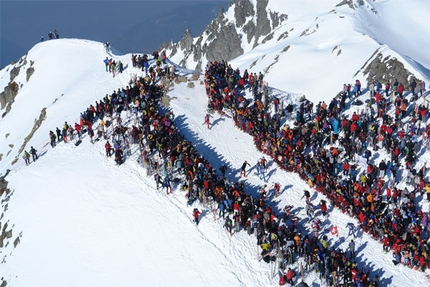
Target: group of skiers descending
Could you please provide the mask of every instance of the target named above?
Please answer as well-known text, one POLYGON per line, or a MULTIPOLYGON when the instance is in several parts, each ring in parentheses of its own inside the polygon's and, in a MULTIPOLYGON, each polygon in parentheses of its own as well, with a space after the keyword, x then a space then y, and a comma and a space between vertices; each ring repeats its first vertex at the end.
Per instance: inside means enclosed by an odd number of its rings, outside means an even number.
MULTIPOLYGON (((206 91, 209 99, 208 108, 221 114, 227 112, 232 115, 237 127, 252 135, 257 148, 267 155, 283 169, 298 173, 311 187, 327 196, 330 201, 348 215, 357 218, 363 231, 384 242, 393 253, 394 263, 401 263, 412 268, 423 270, 429 267, 429 245, 428 214, 420 209, 419 204, 426 192, 430 198, 430 185, 426 178, 428 169, 425 164, 419 165, 417 155, 426 148, 430 126, 427 122, 428 106, 424 100, 420 103, 416 92, 411 90, 412 102, 402 93, 392 89, 384 91, 376 88, 371 92, 372 99, 369 104, 362 107, 362 111, 349 115, 342 113, 346 108, 354 104, 362 92, 361 83, 357 80, 352 90, 344 89, 327 105, 323 100, 314 107, 312 103, 304 98, 298 107, 286 106, 275 97, 268 94, 268 89, 264 84, 264 77, 246 72, 241 76, 239 69, 233 69, 227 62, 221 61, 208 64, 205 76, 206 91), (379 150, 387 153, 390 160, 386 162, 382 159, 372 159, 371 154, 379 150), (402 188, 403 184, 397 174, 403 164, 406 168, 406 187, 402 188), (360 169, 357 160, 360 156, 368 163, 367 170, 360 169), (246 87, 252 92, 253 100, 245 98, 246 87), (285 123, 294 121, 291 125, 285 123)), ((358 286, 373 286, 378 283, 372 283, 367 276, 360 279, 354 277, 353 282, 358 286)))

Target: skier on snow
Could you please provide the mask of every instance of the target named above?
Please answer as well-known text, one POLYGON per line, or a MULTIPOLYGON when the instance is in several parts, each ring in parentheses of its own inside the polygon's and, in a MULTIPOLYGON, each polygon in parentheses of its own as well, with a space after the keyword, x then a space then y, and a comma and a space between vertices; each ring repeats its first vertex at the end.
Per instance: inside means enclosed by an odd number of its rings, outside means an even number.
POLYGON ((211 126, 210 119, 212 116, 208 113, 205 115, 204 122, 203 124, 207 126, 208 129, 210 129, 210 124, 211 126))
POLYGON ((322 199, 319 204, 320 205, 320 209, 323 216, 326 216, 327 214, 327 205, 326 201, 322 199))
POLYGON ((304 192, 304 196, 303 194, 302 198, 305 197, 307 202, 308 200, 309 202, 310 197, 310 193, 308 189, 307 191, 305 188, 304 192))
POLYGON ((106 157, 110 157, 111 155, 112 146, 110 144, 108 140, 105 145, 106 155, 106 157))
POLYGON ((163 182, 161 176, 157 173, 154 174, 154 179, 156 183, 157 189, 158 191, 159 187, 163 187, 163 182))
POLYGON ((227 230, 227 231, 230 235, 231 237, 232 235, 232 221, 229 216, 230 215, 227 215, 224 226, 227 230))
POLYGON ((171 179, 170 179, 169 175, 166 175, 166 176, 163 183, 164 187, 166 187, 166 194, 172 193, 171 179))
POLYGON ((346 226, 348 229, 348 236, 353 235, 354 239, 356 237, 355 230, 356 232, 356 228, 354 224, 350 222, 349 223, 348 222, 346 226))
POLYGON ((252 166, 245 160, 246 161, 242 164, 241 169, 240 175, 246 177, 246 167, 248 166, 252 166))
POLYGON ((275 188, 275 195, 273 196, 278 197, 280 190, 281 187, 279 183, 275 183, 273 184, 275 185, 271 186, 275 188))
POLYGON ((196 224, 197 226, 199 222, 199 215, 202 213, 196 208, 194 208, 193 213, 194 221, 196 224))

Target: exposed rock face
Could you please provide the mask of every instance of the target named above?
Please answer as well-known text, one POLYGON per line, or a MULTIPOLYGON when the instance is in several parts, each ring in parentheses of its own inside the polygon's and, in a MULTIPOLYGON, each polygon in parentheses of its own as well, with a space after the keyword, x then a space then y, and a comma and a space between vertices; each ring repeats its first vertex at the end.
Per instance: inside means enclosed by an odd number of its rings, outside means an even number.
POLYGON ((221 29, 218 30, 213 24, 212 29, 212 33, 211 31, 213 41, 210 42, 209 45, 204 44, 202 50, 207 56, 207 61, 212 61, 222 59, 229 60, 238 56, 242 54, 243 50, 240 44, 240 39, 233 24, 225 21, 223 17, 219 21, 221 29))
POLYGON ((0 177, 0 196, 1 196, 6 192, 8 191, 7 187, 8 183, 5 179, 8 174, 9 174, 10 170, 8 169, 5 175, 1 176, 0 177))
POLYGON ((246 18, 255 14, 254 8, 252 4, 248 1, 234 1, 233 0, 232 5, 234 4, 234 11, 236 22, 236 26, 239 27, 243 26, 246 22, 246 18))
POLYGON ((28 82, 30 78, 33 74, 34 73, 34 69, 35 68, 31 67, 27 69, 26 72, 26 81, 28 82))
MULTIPOLYGON (((0 109, 3 110, 6 106, 6 110, 3 112, 2 117, 4 117, 11 109, 14 102, 15 98, 18 93, 20 86, 15 80, 15 79, 19 74, 21 70, 27 63, 26 56, 25 56, 10 70, 10 81, 8 84, 0 94, 0 109)), ((34 70, 33 66, 34 62, 30 61, 30 67, 26 71, 26 81, 28 81, 33 74, 34 70)))
MULTIPOLYGON (((10 227, 10 220, 5 215, 8 209, 8 203, 13 193, 8 187, 8 183, 5 178, 6 178, 10 171, 11 170, 7 170, 6 174, 0 176, 0 213, 1 211, 0 220, 0 252, 2 256, 0 264, 6 262, 7 258, 13 254, 13 250, 11 252, 12 244, 14 249, 18 246, 22 237, 22 232, 12 240, 13 234, 14 223, 10 227)), ((2 276, 0 287, 7 286, 7 282, 2 276)))
POLYGON ((40 113, 39 118, 34 120, 33 128, 32 129, 29 134, 25 137, 23 142, 19 149, 19 150, 15 158, 11 163, 14 164, 20 159, 19 155, 23 152, 27 144, 33 136, 36 131, 38 130, 42 123, 46 118, 46 108, 43 108, 40 113))
POLYGON ((399 62, 395 57, 389 56, 384 57, 380 52, 376 51, 369 61, 362 67, 363 73, 368 76, 366 79, 368 83, 380 81, 383 84, 389 80, 391 82, 396 78, 400 84, 401 83, 407 87, 409 86, 409 82, 414 78, 420 80, 416 76, 406 69, 403 63, 399 62))
POLYGON ((15 68, 14 66, 10 72, 10 82, 14 82, 13 81, 19 74, 21 66, 15 66, 15 68))
POLYGON ((193 38, 190 31, 187 29, 184 33, 183 37, 182 38, 179 43, 179 46, 181 50, 185 50, 187 51, 191 49, 193 42, 193 38))
POLYGON ((3 117, 10 111, 15 98, 18 93, 19 88, 18 84, 14 81, 8 84, 4 89, 4 91, 0 93, 0 109, 3 110, 6 106, 6 111, 2 114, 2 118, 3 117))
POLYGON ((351 0, 345 0, 341 1, 338 5, 337 3, 336 7, 339 7, 343 5, 347 5, 351 8, 354 9, 353 1, 351 0))
POLYGON ((271 27, 270 22, 268 18, 268 12, 266 11, 267 3, 268 5, 268 0, 260 0, 258 1, 257 2, 257 19, 256 32, 254 42, 254 47, 258 45, 258 40, 261 36, 265 36, 271 32, 271 27))
POLYGON ((222 59, 228 61, 241 55, 244 54, 243 45, 250 44, 254 47, 273 38, 272 30, 278 27, 287 19, 287 15, 279 14, 278 12, 268 11, 267 7, 269 0, 260 0, 255 2, 255 7, 252 1, 248 0, 233 0, 230 5, 230 9, 234 12, 234 19, 227 19, 223 10, 220 13, 207 27, 205 31, 197 38, 193 39, 189 30, 185 31, 183 38, 177 43, 171 42, 167 45, 160 47, 160 49, 168 49, 168 57, 174 57, 180 50, 185 56, 179 60, 179 64, 191 69, 202 70, 203 66, 208 62, 222 59))
MULTIPOLYGON (((2 110, 2 118, 6 116, 11 110, 16 97, 20 89, 24 84, 20 82, 22 79, 22 75, 20 75, 20 72, 25 70, 25 78, 24 82, 28 82, 35 71, 34 66, 34 62, 30 60, 29 66, 25 55, 20 61, 11 68, 9 72, 10 81, 0 94, 0 110, 2 110), (21 76, 18 78, 16 77, 21 76)), ((11 163, 12 165, 16 163, 20 158, 20 153, 24 150, 26 145, 40 126, 43 121, 46 117, 46 108, 42 108, 39 118, 34 120, 34 124, 32 129, 29 134, 25 137, 23 142, 14 158, 11 163)), ((2 181, 0 181, 0 196, 4 192, 5 188, 2 181)), ((14 145, 9 144, 10 149, 5 156, 8 156, 13 151, 14 145)), ((2 160, 4 155, 0 153, 0 160, 2 160)), ((10 134, 11 133, 6 133, 6 140, 10 134)))

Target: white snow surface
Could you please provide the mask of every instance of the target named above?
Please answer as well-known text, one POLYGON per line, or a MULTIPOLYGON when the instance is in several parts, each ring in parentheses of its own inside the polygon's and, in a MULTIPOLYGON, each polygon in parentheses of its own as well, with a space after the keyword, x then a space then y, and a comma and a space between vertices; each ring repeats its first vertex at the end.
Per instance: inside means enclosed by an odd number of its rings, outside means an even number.
MULTIPOLYGON (((354 84, 356 79, 365 80, 364 65, 374 59, 376 53, 381 52, 384 58, 390 56, 403 63, 406 69, 428 84, 430 79, 430 42, 428 38, 430 27, 427 22, 427 15, 430 10, 430 2, 426 0, 353 0, 349 1, 333 0, 316 1, 312 0, 269 0, 265 9, 272 24, 272 13, 289 17, 269 33, 258 38, 253 33, 249 42, 244 28, 248 22, 257 21, 254 15, 247 17, 247 22, 238 27, 235 15, 235 5, 231 5, 224 15, 225 21, 236 29, 244 54, 230 61, 234 67, 239 67, 242 73, 246 68, 250 72, 262 72, 270 85, 291 92, 304 94, 310 101, 317 102, 323 98, 332 98, 341 91, 343 84, 354 84)), ((203 52, 202 59, 187 55, 186 66, 195 67, 198 62, 202 61, 202 67, 206 64, 206 56, 203 52)), ((194 44, 210 45, 205 41, 201 41, 201 37, 206 37, 204 31, 201 36, 194 38, 194 44)), ((171 58, 179 63, 184 57, 183 53, 178 52, 171 58)), ((256 14, 258 1, 250 1, 256 14)))
MULTIPOLYGON (((121 59, 127 67, 124 73, 114 78, 105 71, 104 60, 106 53, 101 43, 75 39, 59 39, 38 44, 27 54, 27 63, 16 79, 22 86, 10 112, 0 122, 1 150, 16 154, 34 125, 33 120, 39 117, 41 109, 46 108, 47 117, 24 148, 35 147, 41 155, 40 159, 26 167, 19 154, 18 163, 11 165, 14 156, 3 155, 0 170, 4 173, 7 167, 12 170, 6 178, 13 193, 8 201, 2 202, 2 207, 8 206, 2 215, 2 221, 13 227, 13 235, 7 246, 1 249, 0 277, 7 281, 9 286, 53 286, 278 286, 278 277, 270 278, 270 264, 257 260, 256 238, 241 231, 230 237, 222 227, 223 221, 215 220, 212 212, 197 202, 192 206, 187 206, 184 192, 176 188, 173 195, 166 196, 164 191, 158 191, 152 178, 146 176, 146 171, 137 161, 139 147, 133 146, 131 156, 120 166, 115 165, 113 159, 105 156, 104 141, 91 144, 88 137, 84 137, 81 145, 76 146, 71 143, 61 143, 52 149, 48 143, 48 132, 66 121, 73 123, 78 121, 80 113, 112 91, 126 86, 132 74, 142 74, 138 69, 131 67, 130 55, 112 55, 116 59, 121 59), (204 211, 198 228, 191 220, 194 206, 204 211), (24 71, 31 61, 35 70, 27 83, 24 71), (19 235, 20 242, 15 249, 12 242, 19 235)), ((168 94, 172 99, 170 103, 178 129, 217 170, 223 164, 230 166, 226 176, 232 180, 239 180, 238 171, 244 160, 254 163, 263 156, 255 147, 252 138, 235 127, 231 118, 214 114, 210 131, 202 125, 207 106, 207 99, 203 85, 197 80, 194 88, 188 88, 187 83, 177 84, 168 94)), ((355 239, 359 267, 369 266, 372 277, 378 273, 384 286, 430 286, 425 274, 400 265, 395 267, 391 262, 392 255, 383 253, 381 244, 364 234, 355 239)), ((300 199, 307 185, 295 174, 285 172, 270 161, 268 172, 270 176, 269 183, 280 182, 282 194, 269 203, 276 211, 288 204, 299 208, 298 216, 304 218, 304 200, 300 199)), ((334 208, 323 227, 338 226, 339 236, 335 237, 328 233, 331 245, 346 249, 348 244, 346 223, 354 220, 334 208)), ((245 181, 246 193, 255 194, 257 185, 265 184, 258 177, 251 174, 245 181)), ((322 286, 315 272, 306 275, 305 280, 310 286, 322 286)), ((9 66, 1 71, 1 85, 9 80, 9 66)), ((311 199, 317 202, 324 197, 316 192, 311 199)), ((419 161, 427 161, 429 157, 426 152, 419 161)), ((309 78, 315 77, 320 71, 309 73, 309 78)))

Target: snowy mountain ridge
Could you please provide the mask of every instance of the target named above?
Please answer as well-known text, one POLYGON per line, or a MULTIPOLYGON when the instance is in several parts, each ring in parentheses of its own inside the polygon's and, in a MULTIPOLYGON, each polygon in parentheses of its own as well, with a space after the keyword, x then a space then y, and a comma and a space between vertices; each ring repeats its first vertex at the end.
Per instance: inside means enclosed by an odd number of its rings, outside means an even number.
MULTIPOLYGON (((66 121, 70 123, 77 121, 81 112, 106 94, 128 85, 131 78, 144 74, 130 64, 130 55, 108 54, 126 65, 125 72, 114 77, 105 71, 103 60, 107 55, 102 43, 72 39, 60 39, 36 45, 21 63, 21 71, 15 78, 20 88, 10 110, 0 122, 2 133, 7 133, 7 143, 2 143, 1 149, 10 162, 2 167, 12 169, 6 178, 8 190, 2 189, 2 206, 1 229, 2 283, 8 286, 40 286, 42 281, 44 286, 111 286, 116 285, 139 286, 143 281, 150 285, 171 286, 278 286, 277 277, 271 278, 272 266, 257 260, 256 239, 242 230, 231 238, 222 228, 223 220, 213 219, 212 211, 197 204, 190 207, 178 185, 174 190, 174 194, 168 197, 156 189, 153 179, 138 162, 139 155, 137 146, 132 147, 131 154, 121 166, 116 166, 112 159, 106 158, 102 140, 91 145, 88 136, 84 136, 82 144, 76 147, 73 143, 59 143, 54 149, 48 146, 48 132, 66 121), (13 157, 16 147, 37 147, 40 158, 26 167, 21 157, 13 157), (198 229, 192 225, 192 207, 202 208, 203 214, 198 229), (34 71, 27 81, 26 73, 31 67, 34 71), (76 55, 82 61, 74 61, 70 54, 76 55), (31 134, 26 143, 24 135, 31 134), (22 110, 27 114, 24 121, 22 110), (9 163, 15 158, 16 164, 9 163), (166 267, 170 276, 166 276, 166 267)), ((190 87, 191 78, 186 82, 176 84, 168 93, 177 128, 217 168, 226 163, 231 170, 227 175, 234 180, 244 158, 253 163, 263 156, 255 147, 252 137, 236 128, 231 118, 214 114, 212 130, 201 125, 208 105, 204 87, 198 80, 190 87)), ((366 234, 360 234, 356 239, 359 265, 369 267, 373 275, 379 275, 383 286, 426 285, 428 280, 425 274, 403 266, 392 266, 390 254, 381 254, 381 245, 366 234)), ((283 188, 279 197, 271 204, 276 211, 287 205, 294 205, 298 217, 305 217, 302 197, 303 189, 310 188, 297 174, 284 172, 271 162, 269 166, 270 181, 279 182, 283 188)), ((353 220, 337 209, 332 209, 324 228, 333 246, 346 249, 348 242, 346 223, 353 220), (328 228, 333 225, 338 226, 338 235, 330 235, 328 228)), ((254 193, 262 183, 259 177, 250 175, 246 181, 247 191, 254 193)), ((314 286, 323 286, 314 272, 306 274, 305 281, 314 286)), ((286 101, 299 101, 301 96, 272 89, 278 96, 287 95, 286 101)), ((326 197, 314 192, 311 199, 317 201, 326 197)), ((1 78, 8 82, 11 67, 1 78)), ((124 113, 124 117, 130 125, 130 114, 124 113)), ((428 155, 423 155, 419 162, 427 161, 428 155)))
MULTIPOLYGON (((0 71, 0 86, 5 87, 0 97, 0 138, 0 174, 7 180, 9 191, 5 191, 5 181, 0 181, 1 198, 0 237, 0 279, 9 286, 138 286, 142 283, 153 286, 278 286, 277 277, 271 278, 271 266, 257 260, 256 239, 242 230, 231 237, 222 229, 223 220, 214 219, 211 210, 200 205, 189 206, 178 185, 171 197, 156 189, 154 181, 138 161, 138 148, 134 145, 124 164, 118 167, 110 158, 105 157, 104 140, 91 144, 87 135, 79 147, 69 143, 60 143, 54 148, 50 148, 48 133, 66 122, 70 124, 78 122, 81 113, 105 96, 130 84, 130 80, 145 74, 131 65, 131 55, 124 55, 114 49, 112 53, 106 53, 102 43, 76 39, 60 39, 37 44, 19 62, 0 71), (122 61, 126 70, 114 77, 105 71, 103 60, 107 57, 122 61), (21 155, 33 145, 38 151, 40 158, 26 167, 21 155), (196 229, 191 216, 193 206, 203 211, 201 224, 196 229)), ((302 43, 288 63, 277 67, 281 60, 271 66, 265 76, 271 92, 296 106, 303 94, 316 103, 324 99, 327 103, 340 91, 342 85, 364 74, 351 75, 342 70, 347 62, 357 66, 348 70, 355 73, 364 59, 377 59, 393 68, 385 70, 390 79, 396 75, 405 75, 405 84, 412 78, 408 71, 396 73, 394 59, 406 55, 416 55, 402 64, 418 78, 428 82, 428 58, 423 57, 426 53, 414 50, 421 45, 400 45, 393 51, 384 46, 376 52, 354 37, 347 37, 339 47, 355 44, 359 46, 346 53, 341 47, 332 52, 332 45, 324 41, 316 48, 308 43, 302 43), (322 60, 328 71, 302 66, 322 60), (292 77, 285 77, 289 72, 285 67, 297 67, 292 77), (344 64, 335 64, 342 55, 344 64), (321 57, 335 53, 337 57, 321 57), (311 91, 320 91, 312 96, 311 91)), ((252 137, 236 128, 231 117, 214 114, 210 131, 202 123, 207 110, 207 99, 202 79, 189 78, 169 88, 167 96, 177 129, 217 168, 224 164, 229 165, 228 177, 237 181, 240 167, 245 159, 253 163, 263 156, 255 147, 252 137)), ((356 240, 359 266, 368 266, 372 274, 380 276, 382 286, 430 286, 427 275, 404 266, 393 266, 391 253, 383 254, 381 244, 366 234, 361 234, 356 240)), ((279 182, 282 187, 281 196, 270 203, 278 211, 288 204, 294 205, 298 216, 305 219, 303 190, 310 187, 294 173, 284 172, 272 161, 269 166, 270 182, 279 182)), ((267 40, 231 62, 233 67, 252 67, 253 72, 265 71, 269 64, 269 58, 279 52, 278 44, 267 40)), ((331 205, 329 219, 323 223, 331 245, 347 250, 348 246, 346 223, 354 220, 331 205), (333 225, 339 229, 339 236, 331 236, 328 230, 333 225)), ((263 182, 257 176, 251 175, 245 180, 247 191, 255 194, 263 182)), ((380 4, 390 2, 404 8, 402 1, 344 1, 343 10, 355 3, 380 4)), ((315 272, 306 273, 305 281, 311 286, 324 286, 315 272)), ((273 11, 282 11, 282 2, 269 1, 273 11)), ((417 166, 430 159, 424 147, 417 166)), ((327 198, 316 192, 311 195, 314 202, 327 198)), ((134 119, 130 114, 124 113, 124 118, 130 126, 134 119)), ((324 24, 320 24, 316 31, 300 38, 314 37, 324 24)), ((422 200, 422 209, 429 212, 428 201, 422 200)), ((178 72, 187 76, 191 73, 178 66, 178 72)), ((374 37, 378 39, 379 30, 372 26, 374 37)), ((412 39, 422 40, 415 29, 412 39)), ((351 106, 349 113, 364 108, 351 106)), ((422 1, 410 1, 411 8, 422 1)), ((386 7, 385 14, 395 11, 386 7)), ((255 6, 261 1, 248 1, 255 6)), ((292 43, 286 53, 294 50, 292 43)), ((374 157, 385 157, 382 152, 374 157)), ((322 8, 315 4, 315 10, 322 8)))
POLYGON ((349 0, 340 2, 339 0, 321 1, 266 0, 266 1, 239 0, 232 1, 228 10, 217 17, 200 36, 194 38, 187 30, 179 43, 170 43, 166 48, 168 56, 175 62, 192 69, 203 70, 207 62, 224 59, 243 70, 262 72, 270 84, 281 89, 305 94, 308 98, 314 101, 325 95, 333 98, 341 89, 340 83, 350 83, 358 79, 367 82, 392 80, 396 78, 403 83, 407 83, 414 77, 419 80, 429 79, 430 62, 428 56, 428 42, 410 30, 419 31, 420 35, 426 35, 430 33, 428 26, 424 22, 427 3, 421 0, 405 1, 392 0, 386 1, 349 0), (319 70, 321 75, 326 75, 337 80, 337 85, 331 85, 325 77, 308 78, 308 71, 319 70), (397 11, 402 11, 400 21, 397 11), (409 28, 405 29, 405 22, 409 28))

